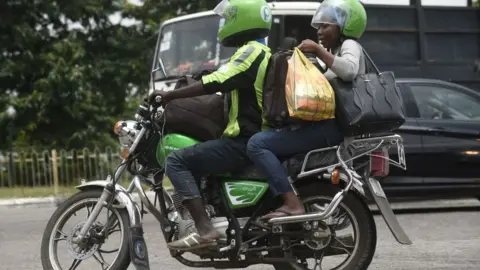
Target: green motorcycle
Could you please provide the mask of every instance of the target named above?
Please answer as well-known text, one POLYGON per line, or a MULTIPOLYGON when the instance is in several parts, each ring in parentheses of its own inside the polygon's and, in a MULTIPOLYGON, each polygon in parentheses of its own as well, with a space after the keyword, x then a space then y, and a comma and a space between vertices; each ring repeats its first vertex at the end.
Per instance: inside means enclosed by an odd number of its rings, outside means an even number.
MULTIPOLYGON (((282 161, 289 173, 292 186, 304 204, 307 213, 302 215, 279 217, 261 222, 258 218, 277 208, 282 203, 271 195, 266 179, 254 166, 226 175, 209 175, 199 183, 208 214, 221 237, 216 248, 191 251, 198 259, 187 258, 183 252, 170 250, 171 256, 188 267, 243 268, 256 264, 270 264, 277 270, 306 269, 367 269, 371 262, 376 248, 376 226, 367 202, 372 200, 378 207, 392 233, 400 244, 411 244, 410 240, 401 227, 392 210, 379 182, 387 174, 390 163, 406 170, 405 155, 401 136, 394 134, 382 136, 362 136, 358 138, 346 138, 341 145, 315 150, 282 161), (397 161, 389 158, 389 150, 396 148, 397 161)), ((119 121, 114 128, 124 149, 122 153, 123 161, 118 167, 113 177, 103 180, 85 182, 78 186, 79 192, 62 203, 51 217, 44 232, 41 249, 42 264, 44 269, 127 269, 131 262, 138 269, 150 269, 148 252, 143 234, 142 219, 146 208, 158 221, 165 241, 169 242, 196 231, 189 214, 182 205, 178 194, 167 192, 163 185, 165 157, 171 152, 200 142, 185 135, 164 132, 162 126, 161 99, 154 103, 139 106, 134 121, 119 121), (124 188, 117 183, 124 171, 129 171, 133 178, 128 188, 124 188), (143 189, 147 184, 155 194, 153 204, 143 189), (79 221, 73 223, 72 228, 66 229, 65 224, 78 217, 79 221), (136 188, 141 202, 133 200, 133 193, 136 188), (110 250, 106 245, 118 238, 110 250), (86 210, 86 214, 78 215, 81 209, 86 210), (63 256, 58 252, 67 250, 63 256), (61 265, 63 258, 67 263, 61 265)))

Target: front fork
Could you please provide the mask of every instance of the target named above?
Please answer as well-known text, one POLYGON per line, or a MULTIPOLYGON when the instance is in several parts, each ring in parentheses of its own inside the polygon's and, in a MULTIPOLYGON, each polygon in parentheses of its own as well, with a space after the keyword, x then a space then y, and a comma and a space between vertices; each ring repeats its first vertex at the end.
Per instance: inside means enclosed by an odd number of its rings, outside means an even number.
MULTIPOLYGON (((134 187, 140 187, 141 191, 143 191, 138 177, 135 177, 134 180, 128 190, 117 191, 110 176, 107 179, 107 180, 102 193, 90 215, 78 234, 72 241, 77 244, 83 242, 91 226, 97 219, 104 205, 111 201, 113 196, 118 196, 119 201, 125 205, 129 213, 130 220, 130 240, 129 244, 131 261, 137 270, 149 270, 149 263, 147 246, 146 245, 143 234, 144 234, 140 215, 138 211, 138 208, 131 198, 126 192, 130 193, 134 187)), ((139 196, 142 197, 142 195, 146 196, 144 192, 139 196)))
POLYGON ((88 234, 89 229, 98 217, 101 211, 103 206, 113 199, 112 196, 116 196, 120 203, 125 205, 128 211, 130 218, 130 253, 132 262, 138 270, 149 270, 148 252, 143 235, 143 228, 141 223, 141 219, 138 208, 129 195, 135 188, 138 190, 139 196, 142 202, 159 222, 165 238, 168 242, 174 232, 173 225, 166 217, 167 210, 164 203, 166 194, 160 186, 160 192, 156 191, 159 198, 161 211, 158 211, 155 207, 149 200, 141 184, 142 176, 136 175, 133 179, 128 189, 126 190, 120 187, 115 187, 110 176, 104 181, 96 181, 90 182, 79 187, 80 188, 88 186, 104 186, 102 194, 98 200, 93 210, 77 237, 72 240, 76 243, 81 243, 88 234))
POLYGON ((99 215, 103 207, 106 203, 106 202, 111 200, 112 196, 112 194, 116 191, 113 189, 115 189, 110 176, 107 180, 108 184, 104 187, 102 194, 95 205, 95 206, 91 213, 87 219, 87 220, 81 229, 79 233, 72 241, 77 244, 81 243, 84 239, 87 234, 88 230, 90 229, 92 224, 95 222, 99 215))

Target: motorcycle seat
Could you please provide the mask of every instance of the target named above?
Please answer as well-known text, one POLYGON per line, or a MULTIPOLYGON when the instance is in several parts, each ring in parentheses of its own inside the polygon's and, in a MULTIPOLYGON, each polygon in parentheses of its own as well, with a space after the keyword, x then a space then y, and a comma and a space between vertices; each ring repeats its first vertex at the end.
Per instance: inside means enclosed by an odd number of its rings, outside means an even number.
MULTIPOLYGON (((337 163, 338 161, 336 154, 336 149, 328 149, 326 147, 324 151, 312 153, 308 159, 304 171, 307 171, 320 168, 324 168, 330 165, 337 163)), ((284 158, 280 158, 289 176, 295 180, 297 176, 301 171, 305 158, 308 153, 300 153, 298 154, 284 158)), ((240 171, 231 173, 230 177, 240 180, 261 180, 266 181, 266 176, 261 171, 261 170, 254 165, 251 165, 240 171)), ((370 134, 359 137, 346 137, 342 143, 348 148, 350 144, 354 143, 356 139, 367 138, 373 139, 392 134, 375 134, 373 135, 370 134)), ((349 149, 344 157, 346 157, 354 155, 353 150, 349 149)))
MULTIPOLYGON (((310 170, 317 168, 325 167, 332 164, 336 163, 336 150, 328 150, 311 154, 307 162, 305 169, 310 170)), ((301 153, 289 157, 280 159, 289 176, 295 177, 300 173, 305 157, 308 153, 301 153)), ((262 180, 267 181, 266 177, 258 167, 252 164, 240 171, 230 173, 230 177, 239 180, 262 180)))

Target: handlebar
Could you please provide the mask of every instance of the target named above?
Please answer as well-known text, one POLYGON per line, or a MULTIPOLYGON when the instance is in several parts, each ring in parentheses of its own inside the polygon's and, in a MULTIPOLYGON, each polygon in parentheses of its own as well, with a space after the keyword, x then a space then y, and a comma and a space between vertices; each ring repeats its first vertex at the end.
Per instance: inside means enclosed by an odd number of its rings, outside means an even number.
POLYGON ((157 109, 159 107, 162 105, 163 98, 160 96, 156 96, 154 100, 150 103, 147 99, 143 100, 146 102, 144 104, 139 106, 137 110, 135 115, 135 119, 138 121, 149 119, 157 109))

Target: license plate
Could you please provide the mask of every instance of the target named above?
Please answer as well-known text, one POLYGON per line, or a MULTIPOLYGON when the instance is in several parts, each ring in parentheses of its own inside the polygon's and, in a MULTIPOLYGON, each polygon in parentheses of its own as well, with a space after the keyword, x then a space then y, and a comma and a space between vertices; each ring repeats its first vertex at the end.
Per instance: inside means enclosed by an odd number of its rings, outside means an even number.
POLYGON ((379 197, 386 198, 386 196, 381 185, 378 180, 377 180, 374 178, 369 178, 369 181, 372 187, 373 191, 374 194, 379 197))

